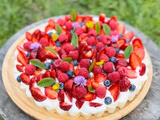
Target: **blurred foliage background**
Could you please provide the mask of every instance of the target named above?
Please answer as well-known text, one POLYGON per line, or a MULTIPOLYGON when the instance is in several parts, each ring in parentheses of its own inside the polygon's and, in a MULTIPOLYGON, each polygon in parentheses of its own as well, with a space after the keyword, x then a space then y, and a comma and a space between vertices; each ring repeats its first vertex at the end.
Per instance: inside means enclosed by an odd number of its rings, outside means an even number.
POLYGON ((88 14, 99 15, 99 13, 105 13, 107 17, 116 16, 117 16, 118 20, 124 21, 129 24, 137 28, 143 32, 156 42, 159 47, 160 47, 160 43, 159 39, 160 35, 160 10, 159 6, 160 4, 160 0, 0 0, 0 47, 4 44, 6 40, 18 31, 24 27, 34 22, 53 16, 68 14, 73 10, 77 11, 80 14, 88 14))

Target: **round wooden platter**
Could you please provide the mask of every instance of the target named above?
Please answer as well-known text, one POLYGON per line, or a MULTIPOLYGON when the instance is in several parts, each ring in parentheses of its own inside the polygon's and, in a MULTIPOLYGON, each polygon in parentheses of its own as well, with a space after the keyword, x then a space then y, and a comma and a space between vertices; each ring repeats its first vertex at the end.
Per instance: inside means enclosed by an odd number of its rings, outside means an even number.
MULTIPOLYGON (((70 116, 64 117, 60 115, 57 113, 52 113, 48 111, 44 108, 41 108, 36 105, 33 98, 28 98, 26 95, 25 90, 23 90, 20 88, 20 84, 18 83, 14 77, 14 70, 15 66, 14 62, 16 58, 14 54, 17 45, 21 45, 24 41, 25 39, 25 35, 22 35, 21 37, 17 39, 17 40, 11 47, 8 51, 5 57, 3 64, 2 71, 2 75, 3 81, 5 88, 8 93, 10 97, 15 103, 19 108, 20 108, 26 113, 36 119, 45 120, 60 120, 64 119, 69 120, 78 119, 76 120, 81 120, 85 119, 84 117, 80 116, 76 118, 70 116)), ((130 102, 127 102, 125 106, 121 109, 117 108, 116 109, 114 113, 111 113, 105 112, 102 117, 98 118, 93 115, 88 119, 97 120, 112 120, 119 119, 130 113, 133 110, 140 104, 146 95, 150 87, 152 80, 152 64, 149 56, 147 52, 147 54, 149 62, 150 63, 148 67, 149 67, 148 79, 147 80, 144 84, 138 95, 136 95, 134 99, 130 102)), ((29 31, 32 34, 35 29, 40 29, 47 25, 47 23, 42 25, 41 25, 29 31)))

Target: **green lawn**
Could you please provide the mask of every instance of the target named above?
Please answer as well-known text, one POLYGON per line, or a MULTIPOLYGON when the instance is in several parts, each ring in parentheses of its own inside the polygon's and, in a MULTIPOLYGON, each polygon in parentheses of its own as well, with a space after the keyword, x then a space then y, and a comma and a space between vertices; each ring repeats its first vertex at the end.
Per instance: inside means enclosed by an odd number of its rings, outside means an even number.
POLYGON ((153 40, 156 42, 159 47, 160 47, 160 43, 159 39, 160 35, 160 10, 159 6, 160 4, 160 0, 0 0, 0 48, 6 41, 6 40, 18 31, 24 27, 36 21, 38 21, 48 17, 60 15, 65 14, 69 14, 72 10, 76 10, 79 14, 93 14, 97 15, 100 13, 104 13, 109 17, 113 16, 117 16, 118 19, 124 21, 129 24, 139 29, 147 35, 153 40))

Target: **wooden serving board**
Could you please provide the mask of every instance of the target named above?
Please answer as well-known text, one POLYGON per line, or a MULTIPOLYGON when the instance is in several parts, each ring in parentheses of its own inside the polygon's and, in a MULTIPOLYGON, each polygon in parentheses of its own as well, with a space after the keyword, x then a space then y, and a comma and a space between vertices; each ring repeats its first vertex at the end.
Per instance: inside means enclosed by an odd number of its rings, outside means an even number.
MULTIPOLYGON (((85 118, 81 116, 77 117, 79 118, 69 117, 71 116, 64 117, 58 114, 59 113, 54 113, 48 112, 45 108, 41 108, 35 105, 34 99, 32 98, 28 98, 25 93, 25 90, 20 89, 20 85, 14 77, 14 67, 15 69, 14 60, 17 58, 13 56, 17 45, 21 45, 24 41, 25 39, 25 35, 22 35, 21 37, 17 39, 17 40, 11 47, 8 51, 5 57, 3 64, 2 71, 2 75, 3 81, 5 88, 8 93, 10 97, 15 103, 19 108, 20 108, 26 113, 36 119, 45 120, 63 120, 61 119, 72 120, 74 119, 79 120, 84 120, 85 118)), ((146 82, 144 84, 141 90, 137 96, 131 101, 133 102, 127 102, 124 108, 122 109, 116 108, 115 112, 113 113, 109 113, 105 112, 101 118, 98 118, 93 115, 89 118, 92 120, 112 120, 119 119, 130 113, 133 110, 140 104, 146 95, 150 87, 152 80, 152 64, 147 52, 146 56, 147 55, 149 59, 149 69, 148 78, 146 82)), ((46 23, 35 28, 28 32, 32 33, 36 29, 40 29, 47 25, 46 23)))

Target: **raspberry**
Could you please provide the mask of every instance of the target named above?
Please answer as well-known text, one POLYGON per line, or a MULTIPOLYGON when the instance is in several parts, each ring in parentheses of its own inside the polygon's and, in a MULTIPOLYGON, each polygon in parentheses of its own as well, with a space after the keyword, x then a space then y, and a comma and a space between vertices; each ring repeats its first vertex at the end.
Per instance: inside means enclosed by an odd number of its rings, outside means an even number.
POLYGON ((102 41, 104 45, 108 45, 111 44, 111 36, 107 36, 105 37, 107 38, 102 41))
POLYGON ((131 82, 126 78, 122 78, 119 82, 120 91, 123 92, 127 91, 131 85, 131 82))
POLYGON ((69 53, 69 56, 74 60, 78 59, 79 55, 79 54, 78 50, 74 51, 70 51, 69 53))
POLYGON ((68 53, 71 51, 75 50, 74 49, 73 45, 72 45, 69 43, 67 44, 63 47, 65 52, 68 53))
POLYGON ((106 96, 106 88, 104 87, 98 87, 95 91, 96 96, 102 99, 106 96))
POLYGON ((68 40, 68 36, 66 34, 62 33, 59 35, 59 42, 61 43, 68 40))
POLYGON ((62 62, 59 67, 62 72, 65 72, 69 70, 70 66, 71 65, 67 62, 62 62))
POLYGON ((29 75, 31 75, 36 71, 36 67, 32 65, 29 64, 25 66, 25 73, 29 75))
POLYGON ((89 37, 90 36, 96 37, 97 35, 97 34, 96 30, 90 30, 88 33, 89 37))
POLYGON ((64 55, 61 55, 61 59, 64 59, 68 57, 66 54, 62 54, 64 55))
POLYGON ((66 54, 66 51, 65 53, 64 49, 61 48, 58 52, 58 53, 60 56, 64 54, 66 54))
POLYGON ((125 77, 127 74, 127 68, 123 67, 120 67, 118 70, 119 73, 121 78, 125 77))
POLYGON ((108 62, 109 60, 108 56, 105 54, 101 54, 99 58, 99 61, 104 60, 106 61, 104 62, 108 62))
POLYGON ((65 73, 59 72, 58 77, 59 82, 60 82, 64 83, 69 79, 67 74, 65 73))
POLYGON ((65 22, 64 21, 64 20, 60 18, 57 20, 57 24, 61 26, 63 26, 65 22))
POLYGON ((103 65, 103 70, 108 73, 109 73, 113 72, 113 68, 114 66, 112 62, 108 62, 103 65))
POLYGON ((88 45, 93 46, 95 45, 95 38, 94 37, 90 37, 89 39, 88 37, 87 43, 88 45))
POLYGON ((120 79, 120 76, 119 72, 112 72, 114 73, 110 73, 108 76, 109 80, 114 83, 118 83, 120 79))
POLYGON ((101 73, 102 73, 102 68, 99 66, 94 66, 94 69, 93 67, 92 72, 95 74, 93 75, 97 75, 101 73))
POLYGON ((99 36, 99 42, 102 42, 106 40, 106 35, 103 34, 99 36))
POLYGON ((55 79, 56 75, 56 73, 54 69, 50 72, 50 76, 55 79))
POLYGON ((47 39, 45 38, 41 38, 39 42, 41 44, 43 48, 49 45, 49 43, 47 39))
POLYGON ((31 49, 30 50, 31 42, 25 42, 23 45, 23 47, 25 50, 29 52, 31 49))
POLYGON ((69 21, 68 23, 67 21, 65 25, 67 30, 69 31, 73 29, 72 22, 69 21))
POLYGON ((59 59, 55 60, 55 62, 53 63, 53 67, 56 69, 59 69, 60 65, 62 62, 62 60, 60 59, 59 59))
POLYGON ((79 64, 80 64, 81 69, 82 68, 86 68, 87 70, 90 66, 90 64, 88 60, 88 59, 82 59, 79 64))
POLYGON ((82 34, 83 32, 83 28, 81 27, 77 27, 79 28, 76 28, 75 32, 78 36, 82 34))
POLYGON ((81 76, 86 77, 84 78, 88 78, 89 74, 88 70, 85 68, 80 68, 78 75, 81 76))
POLYGON ((106 46, 101 42, 98 42, 96 46, 96 49, 99 51, 106 46))
POLYGON ((107 47, 106 50, 106 52, 105 52, 108 57, 112 57, 115 56, 116 52, 116 50, 112 47, 107 47))
POLYGON ((71 79, 67 81, 64 86, 65 90, 70 91, 72 90, 73 84, 73 80, 71 79))
POLYGON ((110 24, 109 25, 111 29, 112 31, 113 29, 113 31, 117 29, 117 22, 113 21, 112 21, 108 23, 110 24))
POLYGON ((87 93, 87 89, 83 87, 79 86, 76 88, 76 94, 77 98, 84 98, 87 93))
POLYGON ((126 60, 120 59, 116 62, 116 65, 120 65, 126 67, 128 66, 128 62, 126 60))

